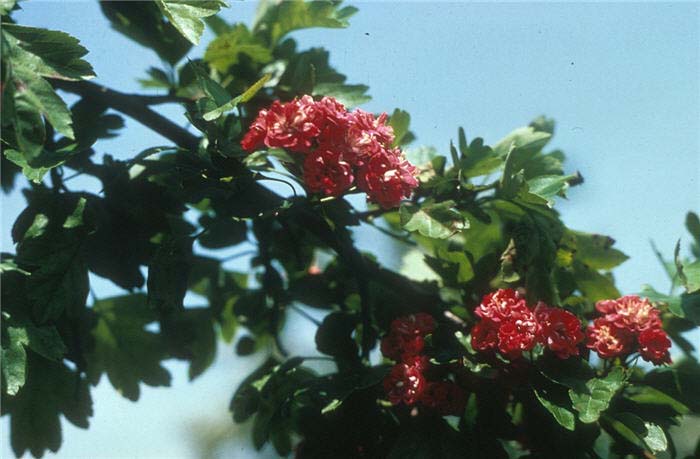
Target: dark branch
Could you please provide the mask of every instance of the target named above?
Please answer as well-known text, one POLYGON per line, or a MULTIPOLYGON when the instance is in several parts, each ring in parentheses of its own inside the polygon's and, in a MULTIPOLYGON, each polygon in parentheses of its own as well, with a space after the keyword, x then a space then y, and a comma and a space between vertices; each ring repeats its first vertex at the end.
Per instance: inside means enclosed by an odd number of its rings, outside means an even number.
POLYGON ((190 150, 196 149, 199 143, 199 139, 188 131, 150 109, 147 104, 161 103, 165 101, 161 96, 144 96, 125 94, 88 81, 76 81, 52 80, 53 87, 75 94, 99 104, 112 108, 132 118, 172 141, 180 147, 190 150))
MULTIPOLYGON (((318 214, 305 209, 302 213, 308 230, 327 244, 345 261, 356 276, 362 305, 363 343, 363 356, 367 357, 374 340, 371 324, 371 311, 369 283, 371 279, 384 284, 397 293, 405 302, 406 310, 428 310, 437 315, 443 311, 438 306, 441 302, 439 295, 435 292, 412 283, 406 283, 402 276, 382 268, 374 262, 365 258, 352 243, 347 234, 340 238, 318 214)), ((151 110, 141 96, 123 93, 86 81, 75 82, 54 80, 53 83, 56 88, 79 95, 96 103, 109 107, 129 116, 185 149, 196 149, 199 143, 199 138, 162 116, 151 110)), ((240 201, 245 202, 256 203, 256 213, 260 212, 260 208, 271 210, 279 208, 283 202, 283 198, 257 182, 250 176, 251 182, 238 190, 240 201)), ((375 212, 380 215, 381 211, 371 211, 363 217, 373 217, 375 212)))

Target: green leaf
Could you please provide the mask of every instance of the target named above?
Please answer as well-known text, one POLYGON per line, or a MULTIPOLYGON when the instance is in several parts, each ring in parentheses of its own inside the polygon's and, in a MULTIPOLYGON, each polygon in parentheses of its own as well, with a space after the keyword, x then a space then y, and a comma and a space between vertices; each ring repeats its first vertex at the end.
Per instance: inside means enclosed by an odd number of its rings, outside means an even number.
POLYGON ((221 217, 215 219, 206 215, 200 218, 200 224, 205 228, 205 232, 197 239, 204 248, 217 249, 239 244, 246 240, 247 227, 245 221, 221 217))
POLYGON ((27 231, 18 249, 18 260, 32 272, 27 281, 27 296, 36 320, 40 323, 56 319, 65 311, 74 316, 84 307, 89 288, 88 273, 82 251, 82 229, 76 230, 77 227, 82 226, 82 214, 85 204, 84 200, 77 200, 73 211, 66 219, 62 230, 58 231, 53 230, 45 232, 45 226, 50 223, 45 215, 37 214, 32 225, 27 231))
POLYGON ((234 28, 220 35, 212 41, 208 45, 203 58, 211 67, 222 73, 227 72, 230 67, 238 63, 241 55, 247 56, 252 62, 262 65, 268 63, 272 60, 272 54, 268 47, 253 35, 244 24, 237 24, 234 28))
POLYGON ((662 303, 666 304, 671 312, 676 316, 684 318, 685 314, 681 306, 681 299, 678 297, 666 295, 659 292, 654 289, 649 284, 643 284, 641 290, 640 295, 646 297, 651 301, 657 303, 662 303))
MULTIPOLYGON (((410 114, 403 110, 396 108, 389 119, 389 125, 392 126, 395 138, 394 141, 393 146, 401 146, 405 144, 402 141, 409 132, 410 120, 410 114)), ((418 163, 423 165, 423 162, 418 163)))
POLYGON ((356 316, 339 312, 335 312, 326 316, 316 332, 315 339, 317 350, 322 353, 333 356, 339 359, 349 360, 356 359, 358 354, 358 349, 357 344, 352 336, 358 323, 358 319, 356 316))
POLYGON ((5 382, 4 386, 7 394, 14 395, 25 385, 26 365, 27 358, 24 346, 28 343, 28 338, 24 329, 8 327, 6 338, 10 341, 7 347, 3 346, 1 353, 2 359, 1 364, 3 377, 5 382))
POLYGON ((14 72, 21 71, 25 76, 31 74, 51 78, 71 80, 77 80, 91 78, 95 76, 92 68, 88 62, 82 59, 88 52, 77 39, 63 32, 23 26, 12 24, 3 24, 3 37, 7 42, 9 46, 4 57, 10 61, 14 72))
POLYGON ((610 429, 631 443, 641 448, 646 449, 654 453, 658 453, 664 451, 668 448, 668 442, 665 434, 662 428, 654 423, 646 422, 633 413, 626 412, 622 412, 606 416, 604 425, 609 425, 610 429))
POLYGON ((42 152, 44 144, 46 140, 46 129, 41 114, 33 103, 33 98, 28 96, 28 91, 24 89, 18 91, 14 90, 19 86, 19 88, 25 88, 22 84, 16 85, 13 78, 7 82, 7 87, 3 96, 3 113, 5 118, 14 129, 14 135, 17 149, 21 150, 25 164, 37 158, 42 152))
POLYGON ((531 154, 540 151, 548 142, 551 138, 552 134, 547 132, 534 130, 536 128, 529 126, 516 129, 501 140, 493 147, 494 152, 501 157, 505 157, 512 148, 517 150, 522 154, 531 154))
POLYGON ((695 325, 700 326, 700 292, 690 293, 692 294, 683 293, 680 298, 681 304, 681 308, 683 312, 683 317, 693 322, 695 325))
POLYGON ((204 24, 202 19, 216 14, 221 8, 229 6, 222 0, 155 0, 156 4, 174 27, 189 41, 194 45, 198 44, 204 29, 204 24))
POLYGON ((14 259, 10 258, 5 258, 5 254, 2 254, 3 256, 0 262, 0 273, 17 272, 24 275, 29 275, 30 273, 18 267, 14 259))
POLYGON ((148 294, 148 304, 160 312, 169 312, 182 309, 183 301, 187 288, 187 282, 192 256, 192 238, 179 235, 167 235, 158 247, 149 265, 147 282, 148 294))
POLYGON ((543 407, 549 411, 557 422, 562 426, 568 430, 573 431, 575 426, 575 417, 572 411, 549 400, 542 394, 536 390, 533 389, 534 394, 543 407))
POLYGON ((45 150, 36 158, 32 161, 32 165, 29 164, 24 154, 16 150, 10 149, 6 149, 3 153, 8 160, 22 168, 22 172, 28 180, 38 184, 42 182, 44 176, 49 172, 51 168, 55 167, 64 163, 67 158, 64 154, 59 154, 45 150))
POLYGON ((10 442, 16 457, 23 457, 26 451, 30 451, 33 456, 41 457, 47 449, 56 452, 61 444, 61 414, 74 425, 83 428, 88 428, 88 419, 92 414, 92 402, 88 386, 78 371, 69 369, 64 363, 47 360, 29 351, 27 355, 27 379, 24 387, 16 396, 3 398, 3 414, 10 414, 10 442))
POLYGON ((350 6, 338 9, 339 2, 326 0, 307 2, 303 0, 290 0, 281 2, 266 1, 261 3, 260 12, 254 26, 253 31, 256 35, 264 36, 270 45, 274 47, 287 33, 300 29, 317 27, 334 28, 343 28, 348 26, 348 18, 358 10, 350 6))
POLYGON ((0 0, 0 15, 4 15, 3 16, 8 14, 15 8, 16 0, 0 0))
POLYGON ((147 306, 145 294, 135 294, 109 298, 95 302, 92 309, 97 314, 97 322, 91 333, 95 341, 94 349, 88 355, 88 378, 93 385, 97 385, 103 373, 106 373, 111 384, 120 394, 130 400, 135 401, 139 398, 140 391, 139 384, 143 383, 152 386, 170 386, 170 373, 160 364, 167 356, 164 342, 158 334, 144 329, 147 325, 156 321, 154 311, 147 306))
POLYGON ((470 144, 467 144, 467 139, 463 128, 460 127, 458 131, 458 144, 461 157, 459 161, 459 165, 462 176, 466 178, 471 178, 489 174, 493 172, 504 164, 504 159, 493 151, 490 147, 484 144, 483 139, 479 138, 475 138, 470 144))
POLYGON ((572 402, 574 408, 579 414, 579 419, 585 423, 591 423, 597 421, 600 416, 608 407, 613 397, 623 386, 626 378, 624 370, 619 367, 614 367, 606 377, 590 379, 586 384, 588 392, 578 392, 573 389, 569 389, 569 396, 572 402))
POLYGON ((235 108, 239 103, 243 103, 248 101, 254 97, 270 78, 271 74, 266 74, 243 93, 215 109, 205 113, 202 117, 207 121, 211 121, 216 119, 225 113, 235 108))
POLYGON ((682 285, 685 287, 687 293, 693 293, 700 290, 700 259, 693 262, 685 261, 680 258, 680 239, 675 248, 674 255, 674 259, 678 275, 682 285))
POLYGON ((700 290, 700 260, 693 262, 684 262, 680 265, 679 272, 682 282, 686 289, 687 293, 692 293, 696 292, 700 290))
POLYGON ((11 145, 21 156, 15 152, 10 159, 21 167, 25 175, 31 180, 39 182, 47 170, 59 164, 67 158, 44 154, 44 144, 46 140, 46 128, 44 124, 44 117, 56 131, 68 138, 74 138, 70 110, 44 78, 75 80, 93 77, 94 73, 88 63, 81 58, 88 52, 80 45, 78 40, 65 33, 11 24, 3 24, 2 33, 2 45, 3 63, 6 63, 8 76, 3 93, 3 113, 14 129, 14 141, 11 145))
POLYGON ((455 204, 453 200, 436 203, 425 203, 419 206, 411 205, 402 205, 400 211, 401 225, 408 231, 418 231, 421 235, 432 238, 441 239, 445 239, 469 227, 469 222, 459 211, 454 208, 455 204))
POLYGON ((142 87, 147 88, 159 88, 166 89, 170 90, 175 88, 175 83, 171 79, 169 75, 164 71, 158 68, 151 67, 146 71, 150 78, 146 79, 140 79, 138 80, 142 87))
POLYGON ((204 65, 199 62, 190 61, 188 65, 193 71, 200 87, 205 94, 217 107, 230 101, 231 96, 228 91, 224 88, 216 81, 212 79, 206 70, 204 65))
POLYGON ((587 383, 595 373, 590 366, 585 360, 578 358, 570 358, 563 360, 550 356, 545 355, 538 359, 537 364, 540 373, 550 380, 565 387, 569 388, 578 393, 589 394, 587 383))
POLYGON ((692 236, 694 240, 693 244, 691 245, 691 249, 692 253, 696 258, 700 259, 700 219, 696 213, 692 212, 688 212, 686 216, 686 227, 689 232, 692 236))
POLYGON ((190 364, 188 371, 189 381, 193 380, 202 374, 211 364, 215 360, 217 339, 212 314, 208 308, 189 308, 172 314, 161 322, 161 331, 167 342, 169 353, 178 358, 188 360, 190 364))
POLYGON ((652 452, 656 453, 664 451, 668 448, 668 442, 664 430, 659 426, 653 423, 645 422, 645 426, 647 430, 647 434, 643 438, 645 444, 652 452))
POLYGON ((574 174, 565 176, 553 175, 538 176, 527 181, 528 188, 528 192, 546 200, 549 207, 554 207, 554 196, 564 196, 566 191, 569 187, 569 181, 570 181, 578 176, 574 174))
POLYGON ((192 45, 170 22, 166 20, 155 2, 133 2, 129 1, 115 2, 100 2, 100 8, 110 22, 113 29, 145 47, 152 49, 162 59, 172 65, 178 62, 188 52, 192 45))
POLYGON ((565 237, 573 237, 576 251, 574 257, 582 263, 593 269, 609 270, 619 265, 630 258, 622 252, 613 248, 615 240, 608 236, 586 233, 567 229, 565 237))
POLYGON ((604 299, 617 298, 621 295, 619 291, 615 286, 611 277, 601 274, 594 270, 589 268, 582 264, 575 262, 573 265, 575 278, 577 286, 588 300, 593 303, 604 299))
POLYGON ((354 85, 349 85, 341 83, 318 83, 314 85, 312 93, 315 96, 328 96, 333 97, 346 106, 346 108, 352 108, 370 101, 372 97, 366 94, 369 88, 368 86, 360 84, 354 85))
POLYGON ((686 414, 690 412, 690 410, 686 405, 663 392, 650 386, 642 385, 630 385, 624 390, 624 397, 642 405, 667 406, 675 411, 679 414, 686 414))
POLYGON ((553 135, 555 127, 555 123, 554 119, 548 118, 542 115, 532 121, 529 125, 531 127, 536 131, 549 133, 553 135))
MULTIPOLYGON (((10 315, 5 312, 3 320, 3 336, 2 357, 1 361, 5 392, 10 395, 16 395, 25 383, 27 356, 27 349, 49 360, 60 362, 67 350, 55 326, 51 325, 38 327, 32 323, 21 308, 24 298, 15 298, 16 294, 8 296, 7 292, 3 292, 3 301, 11 301, 12 305, 6 303, 6 308, 19 309, 18 313, 10 315)), ((23 295, 24 289, 20 287, 16 292, 23 295)), ((3 282, 8 281, 8 278, 3 277, 3 282)), ((13 290, 6 286, 4 290, 13 290)))
POLYGON ((338 399, 334 399, 329 403, 321 410, 321 414, 326 414, 335 410, 342 405, 342 400, 338 399))
POLYGON ((75 138, 72 127, 71 114, 63 100, 58 96, 51 86, 45 79, 38 77, 30 70, 15 68, 13 73, 14 98, 15 110, 20 110, 20 106, 24 106, 28 110, 33 110, 46 118, 56 131, 71 139, 75 138))

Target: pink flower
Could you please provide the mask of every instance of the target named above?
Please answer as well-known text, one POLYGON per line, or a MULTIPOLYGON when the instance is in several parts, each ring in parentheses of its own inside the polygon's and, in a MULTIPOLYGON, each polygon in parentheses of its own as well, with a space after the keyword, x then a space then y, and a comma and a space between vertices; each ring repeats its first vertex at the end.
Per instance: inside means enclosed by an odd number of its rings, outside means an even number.
POLYGON ((649 361, 657 365, 671 362, 669 351, 671 346, 671 342, 664 330, 660 328, 652 328, 643 330, 638 337, 640 355, 644 360, 649 361))
POLYGON ((408 198, 418 185, 418 181, 415 176, 418 170, 403 157, 399 149, 386 150, 382 149, 368 158, 358 172, 358 185, 361 190, 367 193, 370 200, 377 203, 382 207, 386 209, 398 206, 402 199, 408 198))
POLYGON ((602 300, 596 303, 596 308, 600 313, 604 314, 609 321, 619 328, 625 328, 634 333, 637 333, 647 329, 661 327, 661 322, 658 310, 650 303, 648 299, 643 299, 635 295, 628 295, 615 300, 602 300))
POLYGON ((628 355, 632 350, 634 343, 634 335, 626 329, 618 327, 606 317, 602 317, 594 320, 593 324, 587 328, 586 345, 589 349, 594 350, 601 358, 608 359, 628 355))
POLYGON ((352 172, 352 167, 347 162, 343 161, 341 156, 331 151, 318 149, 306 155, 303 168, 304 174, 304 180, 310 191, 315 192, 320 192, 326 195, 335 196, 339 196, 346 190, 351 187, 354 179, 352 172))
POLYGON ((584 335, 581 329, 581 322, 575 315, 561 308, 555 308, 549 307, 543 303, 539 303, 534 311, 541 328, 540 340, 561 359, 565 359, 573 355, 578 355, 579 351, 578 344, 583 341, 584 335))

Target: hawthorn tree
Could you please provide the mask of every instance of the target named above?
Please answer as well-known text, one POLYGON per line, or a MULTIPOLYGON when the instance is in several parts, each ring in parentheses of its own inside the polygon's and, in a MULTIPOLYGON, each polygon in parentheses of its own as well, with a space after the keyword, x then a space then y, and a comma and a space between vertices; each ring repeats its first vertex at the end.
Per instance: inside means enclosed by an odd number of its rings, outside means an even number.
POLYGON ((700 324, 700 222, 693 212, 686 216, 692 255, 683 257, 679 243, 671 261, 658 254, 670 278, 670 295, 649 289, 622 296, 610 272, 627 259, 610 237, 567 229, 553 206, 569 187, 583 183, 581 175, 565 173, 563 152, 546 150, 555 124, 541 117, 490 146, 460 130, 446 157, 431 148, 411 148, 410 115, 399 109, 378 116, 353 107, 369 100, 366 85, 346 83, 323 48, 299 49, 288 33, 308 27, 343 28, 356 9, 336 1, 262 2, 254 24, 229 24, 216 16, 224 1, 103 2, 101 8, 114 30, 155 51, 167 68, 150 68, 142 85, 163 90, 161 95, 126 94, 88 81, 95 75, 78 40, 62 32, 23 26, 13 22, 14 0, 0 2, 2 21, 2 186, 8 192, 21 172, 28 180, 27 205, 11 229, 17 252, 2 254, 2 414, 11 417, 11 445, 18 456, 59 450, 61 418, 87 429, 92 411, 90 389, 105 375, 122 396, 137 401, 141 384, 167 387, 171 377, 161 362, 171 358, 189 361, 189 378, 200 376, 213 361, 219 339, 236 347, 238 354, 265 353, 268 357, 231 396, 233 422, 253 422, 253 442, 258 450, 270 441, 279 455, 300 457, 677 458, 670 428, 700 410, 700 367, 684 334, 700 324), (311 307, 327 313, 314 330, 318 356, 335 362, 334 372, 319 374, 306 366, 309 357, 291 355, 279 338, 291 311, 303 314, 311 307), (129 159, 95 158, 96 143, 119 134, 126 114, 172 142, 150 148, 129 159), (387 268, 354 245, 353 228, 368 223, 406 245, 401 272, 387 268), (227 260, 203 255, 201 249, 229 248, 246 243, 256 247, 249 271, 236 273, 225 266, 227 260), (124 295, 88 302, 90 271, 124 289, 124 295), (185 130, 152 108, 161 103, 180 103, 192 128, 185 130), (207 25, 216 35, 201 59, 184 59, 207 25), (69 180, 76 175, 92 176, 102 184, 98 194, 72 188, 69 180), (183 307, 188 290, 207 299, 202 307, 183 307), (79 101, 67 108, 59 93, 77 94, 79 101), (367 206, 350 204, 348 195, 366 196, 367 206), (671 362, 669 349, 673 344, 683 355, 671 362))

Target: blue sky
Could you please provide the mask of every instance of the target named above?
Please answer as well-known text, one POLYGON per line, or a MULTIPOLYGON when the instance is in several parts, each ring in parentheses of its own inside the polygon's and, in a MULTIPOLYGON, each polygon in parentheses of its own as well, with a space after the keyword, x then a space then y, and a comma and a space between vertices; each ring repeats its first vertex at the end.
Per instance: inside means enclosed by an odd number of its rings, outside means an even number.
MULTIPOLYGON (((400 107, 410 112, 418 144, 433 145, 444 153, 461 125, 469 138, 483 136, 488 144, 543 113, 559 122, 551 145, 568 153, 567 169, 583 173, 585 184, 570 191, 569 200, 557 203, 569 227, 612 235, 631 258, 616 273, 618 284, 625 293, 636 293, 644 282, 666 291, 667 282, 648 245, 651 238, 668 255, 679 238, 688 238, 682 226, 687 209, 700 210, 700 7, 699 3, 479 3, 359 2, 360 11, 345 30, 320 29, 295 32, 300 48, 323 46, 331 50, 331 62, 354 83, 368 84, 374 100, 362 108, 377 112, 400 107)), ((173 388, 144 390, 138 404, 122 398, 104 380, 93 392, 95 415, 87 432, 64 423, 64 444, 57 457, 195 457, 186 432, 190 421, 226 419, 229 396, 254 362, 234 357, 231 348, 221 348, 215 366, 193 383, 187 382, 185 365, 172 362, 173 388)), ((23 24, 63 30, 79 38, 91 52, 87 57, 96 70, 98 82, 128 92, 142 91, 136 81, 148 67, 160 64, 156 55, 111 31, 96 2, 31 2, 15 18, 23 24)), ((125 159, 152 145, 168 142, 127 118, 126 136, 98 144, 97 151, 125 159)), ((2 198, 2 250, 12 251, 8 230, 24 203, 18 191, 2 198)), ((229 21, 251 21, 255 6, 254 2, 232 2, 223 15, 229 21)), ((375 232, 358 234, 362 247, 382 251, 375 232)), ((3 418, 1 455, 13 457, 7 441, 8 418, 3 418)), ((185 125, 179 106, 158 108, 165 115, 185 125)), ((106 281, 96 280, 95 288, 105 296, 117 292, 106 281)), ((313 338, 297 344, 304 353, 313 351, 313 338)), ((291 322, 298 335, 309 335, 301 322, 291 322)), ((203 45, 191 50, 190 57, 202 56, 203 45)), ((93 183, 75 181, 77 187, 93 183)), ((212 39, 207 31, 203 43, 212 39)), ((244 450, 235 457, 247 457, 244 450)))

